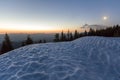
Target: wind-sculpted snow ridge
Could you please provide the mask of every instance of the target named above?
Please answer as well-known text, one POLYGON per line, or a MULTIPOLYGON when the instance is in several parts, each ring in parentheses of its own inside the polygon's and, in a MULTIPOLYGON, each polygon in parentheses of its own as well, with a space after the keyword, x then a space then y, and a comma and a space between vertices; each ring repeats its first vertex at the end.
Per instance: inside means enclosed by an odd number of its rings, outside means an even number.
POLYGON ((26 46, 13 51, 7 53, 0 56, 0 80, 120 80, 120 38, 114 38, 94 37, 84 37, 71 42, 50 43, 42 44, 38 44, 26 46))

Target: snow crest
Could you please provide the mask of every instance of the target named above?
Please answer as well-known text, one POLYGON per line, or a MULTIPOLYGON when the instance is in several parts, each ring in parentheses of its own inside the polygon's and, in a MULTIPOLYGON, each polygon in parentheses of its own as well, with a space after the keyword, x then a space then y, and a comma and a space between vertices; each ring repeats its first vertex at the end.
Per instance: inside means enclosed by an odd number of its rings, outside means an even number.
POLYGON ((50 43, 42 44, 38 44, 26 46, 7 53, 0 56, 0 80, 120 80, 120 38, 113 38, 95 37, 84 37, 71 42, 50 43))

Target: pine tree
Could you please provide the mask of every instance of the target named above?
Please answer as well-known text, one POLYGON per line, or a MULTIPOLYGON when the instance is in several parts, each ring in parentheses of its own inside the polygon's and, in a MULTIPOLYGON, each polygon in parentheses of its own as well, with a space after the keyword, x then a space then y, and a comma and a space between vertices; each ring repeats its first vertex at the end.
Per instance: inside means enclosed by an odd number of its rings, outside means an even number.
POLYGON ((65 34, 63 36, 63 41, 67 41, 67 38, 65 34))
POLYGON ((46 40, 44 38, 43 43, 46 43, 46 40))
POLYGON ((70 38, 70 31, 68 29, 67 35, 67 39, 69 42, 70 38))
POLYGON ((77 30, 75 30, 74 36, 74 40, 75 39, 79 37, 79 32, 78 34, 77 30))
POLYGON ((59 41, 59 33, 57 33, 56 32, 54 41, 57 42, 59 41))
POLYGON ((88 34, 86 30, 85 29, 84 36, 87 36, 88 34))
POLYGON ((61 36, 60 40, 63 41, 64 41, 64 34, 62 30, 61 35, 61 36))
POLYGON ((27 40, 25 42, 26 45, 33 44, 33 41, 31 37, 30 36, 29 34, 27 37, 27 40))
POLYGON ((40 39, 38 43, 42 43, 42 39, 41 41, 40 39))
POLYGON ((73 35, 74 34, 70 33, 70 41, 74 40, 73 39, 73 35))
POLYGON ((6 32, 3 43, 2 42, 1 53, 2 54, 9 51, 13 50, 12 44, 7 33, 6 32))
POLYGON ((24 40, 21 44, 21 46, 25 46, 25 43, 24 40))
POLYGON ((94 36, 95 34, 95 30, 91 28, 90 29, 88 35, 90 36, 94 36))

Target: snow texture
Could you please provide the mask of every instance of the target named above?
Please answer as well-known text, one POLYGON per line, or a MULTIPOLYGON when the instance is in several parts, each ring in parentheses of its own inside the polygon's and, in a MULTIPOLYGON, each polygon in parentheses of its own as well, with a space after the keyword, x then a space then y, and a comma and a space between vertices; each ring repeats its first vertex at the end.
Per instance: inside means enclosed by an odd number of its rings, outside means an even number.
POLYGON ((4 54, 0 56, 0 80, 120 80, 120 38, 114 38, 94 37, 84 37, 71 42, 48 43, 44 44, 38 44, 26 46, 15 50, 4 54))

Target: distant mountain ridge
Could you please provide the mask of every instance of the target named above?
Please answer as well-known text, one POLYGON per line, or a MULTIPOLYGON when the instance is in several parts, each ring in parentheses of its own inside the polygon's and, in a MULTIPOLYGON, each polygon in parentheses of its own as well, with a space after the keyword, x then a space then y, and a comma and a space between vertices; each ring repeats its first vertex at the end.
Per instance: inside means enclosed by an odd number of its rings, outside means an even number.
MULTIPOLYGON (((11 40, 11 41, 16 42, 20 42, 26 40, 28 35, 30 35, 31 38, 35 41, 39 41, 40 39, 43 40, 44 39, 48 41, 52 41, 54 38, 54 33, 52 34, 45 34, 39 33, 37 34, 8 34, 11 40)), ((0 34, 0 43, 3 41, 4 37, 5 34, 0 34)))

